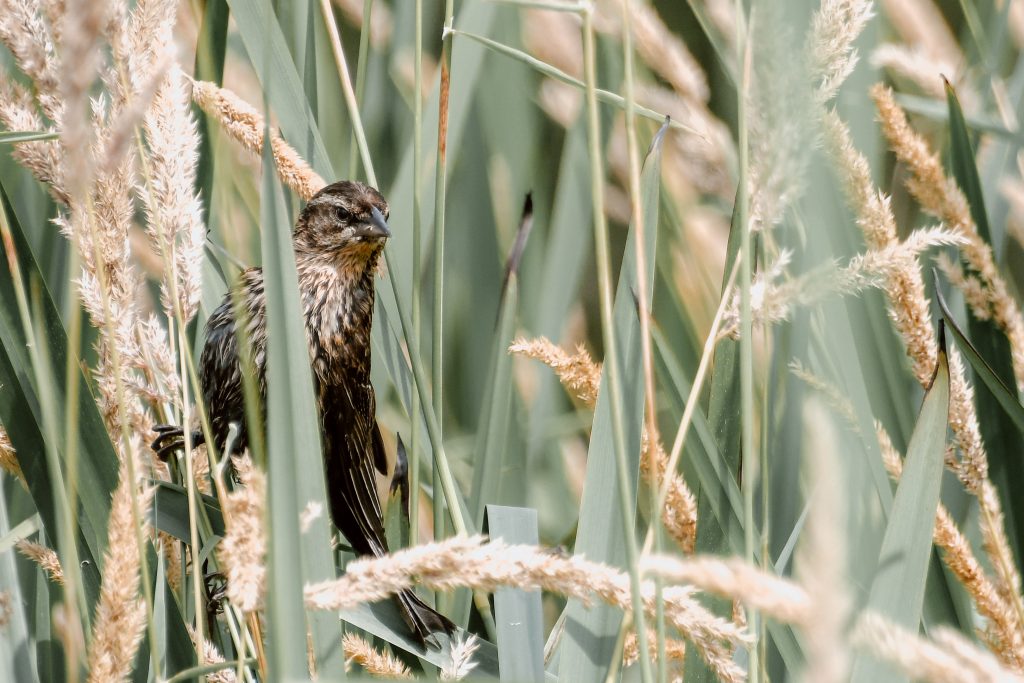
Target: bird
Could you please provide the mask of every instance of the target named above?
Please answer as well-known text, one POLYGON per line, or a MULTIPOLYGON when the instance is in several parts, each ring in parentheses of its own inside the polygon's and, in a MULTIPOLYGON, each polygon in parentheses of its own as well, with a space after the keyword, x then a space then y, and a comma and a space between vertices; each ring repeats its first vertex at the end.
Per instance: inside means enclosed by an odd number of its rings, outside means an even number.
MULTIPOLYGON (((292 239, 320 426, 327 494, 332 520, 358 555, 379 557, 388 553, 375 472, 387 475, 385 447, 376 418, 376 401, 371 379, 371 331, 375 296, 374 279, 385 243, 391 236, 388 204, 377 189, 357 181, 345 180, 326 185, 306 203, 295 224, 292 239)), ((262 409, 266 415, 266 358, 267 341, 266 306, 263 271, 259 267, 244 270, 235 289, 209 317, 200 363, 200 382, 214 440, 223 449, 232 423, 239 427, 233 450, 240 453, 251 441, 246 425, 239 347, 244 342, 251 359, 262 409), (240 336, 235 308, 241 305, 245 326, 240 336)), ((396 594, 396 602, 413 638, 422 646, 438 646, 433 634, 454 632, 455 624, 420 600, 411 589, 396 594)), ((184 432, 182 427, 159 425, 152 447, 162 458, 182 446, 184 432)), ((191 434, 194 445, 205 441, 201 429, 191 434)))

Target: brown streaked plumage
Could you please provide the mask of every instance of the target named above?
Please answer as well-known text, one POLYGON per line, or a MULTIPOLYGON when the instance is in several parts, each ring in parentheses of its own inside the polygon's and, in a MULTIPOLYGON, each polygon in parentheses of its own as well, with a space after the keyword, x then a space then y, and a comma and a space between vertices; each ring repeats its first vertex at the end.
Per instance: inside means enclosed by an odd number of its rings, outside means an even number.
MULTIPOLYGON (((321 424, 325 474, 332 519, 358 554, 379 556, 388 553, 374 471, 387 475, 383 441, 375 417, 375 395, 370 380, 371 350, 370 338, 374 301, 374 277, 384 243, 390 235, 387 225, 388 205, 378 191, 359 182, 343 181, 326 186, 310 200, 298 219, 293 236, 300 292, 321 424)), ((200 377, 213 435, 223 448, 232 421, 241 429, 235 448, 240 451, 248 442, 245 426, 244 405, 233 302, 230 294, 208 320, 206 342, 200 359, 200 377)), ((247 319, 244 337, 250 349, 262 405, 266 410, 266 312, 262 269, 254 268, 244 271, 237 286, 247 319)), ((423 644, 436 632, 453 632, 453 624, 419 600, 410 590, 397 595, 397 602, 413 636, 423 644)), ((163 454, 180 445, 181 429, 161 427, 154 448, 163 454)))

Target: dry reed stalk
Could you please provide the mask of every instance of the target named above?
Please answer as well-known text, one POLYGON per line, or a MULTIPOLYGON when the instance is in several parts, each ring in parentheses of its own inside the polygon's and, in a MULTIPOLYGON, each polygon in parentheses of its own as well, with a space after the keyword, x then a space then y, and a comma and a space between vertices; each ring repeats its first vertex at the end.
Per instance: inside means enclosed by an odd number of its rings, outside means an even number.
POLYGON ((964 63, 963 54, 955 36, 943 17, 941 11, 932 0, 882 0, 882 5, 889 20, 905 44, 918 47, 935 59, 947 64, 960 65, 964 63))
POLYGON ((805 404, 803 420, 807 437, 805 448, 811 510, 797 556, 796 574, 801 586, 806 590, 809 606, 803 623, 804 642, 807 664, 803 674, 806 681, 830 683, 848 680, 850 659, 846 638, 846 629, 853 602, 847 583, 847 556, 844 538, 846 533, 846 507, 842 467, 836 455, 839 442, 832 419, 820 399, 813 399, 805 404))
MULTIPOLYGON (((62 204, 67 204, 70 200, 63 186, 58 143, 54 140, 21 143, 14 145, 11 154, 16 161, 30 171, 34 177, 45 185, 55 200, 62 204)), ((56 132, 54 126, 44 123, 36 109, 32 94, 19 84, 0 76, 0 121, 8 130, 17 131, 56 132)))
MULTIPOLYGON (((263 150, 265 122, 262 115, 254 108, 231 91, 208 82, 194 80, 192 94, 194 102, 206 113, 218 121, 231 137, 253 154, 259 155, 263 150)), ((272 150, 279 175, 282 181, 291 188, 304 200, 308 200, 327 183, 278 134, 272 131, 271 138, 272 150)))
POLYGON ((176 306, 184 324, 196 314, 201 291, 202 253, 206 235, 201 201, 194 188, 198 157, 199 139, 196 123, 191 114, 185 76, 175 64, 166 73, 144 118, 144 127, 149 153, 149 177, 141 192, 147 218, 147 229, 170 271, 162 284, 161 291, 165 310, 171 318, 176 306))
POLYGON ((16 542, 15 546, 20 553, 38 565, 49 577, 52 581, 60 585, 64 585, 64 574, 57 552, 48 547, 25 539, 22 539, 16 542))
MULTIPOLYGON (((889 89, 877 84, 871 91, 880 115, 883 132, 897 156, 913 173, 907 183, 908 188, 925 210, 941 218, 951 228, 960 231, 969 241, 961 253, 984 284, 996 322, 1009 339, 1019 385, 1024 371, 1024 321, 995 265, 991 249, 978 235, 963 194, 951 179, 947 179, 938 160, 925 141, 910 128, 903 110, 896 104, 889 89)), ((981 513, 981 526, 984 548, 991 559, 995 571, 997 590, 1013 607, 1019 622, 1024 623, 1024 602, 1021 597, 1021 580, 1006 539, 1001 504, 988 475, 988 461, 978 426, 973 400, 973 390, 967 381, 959 354, 952 352, 950 356, 950 424, 963 457, 955 470, 967 490, 977 497, 981 513)))
MULTIPOLYGON (((697 527, 697 503, 692 493, 681 476, 673 472, 668 483, 665 504, 661 512, 661 519, 666 531, 678 544, 684 553, 692 554, 695 546, 697 527)), ((668 464, 668 457, 659 438, 650 439, 645 430, 642 436, 640 467, 641 478, 645 481, 652 482, 652 470, 655 475, 654 480, 660 485, 665 480, 668 464)))
POLYGON ((233 457, 234 466, 242 486, 227 495, 225 503, 227 528, 225 537, 219 545, 218 555, 225 567, 225 573, 228 579, 227 594, 233 605, 243 612, 250 613, 261 608, 266 588, 266 569, 265 558, 267 546, 266 536, 263 524, 266 487, 265 475, 253 463, 248 455, 233 457))
MULTIPOLYGON (((99 600, 97 604, 92 636, 87 657, 90 682, 127 681, 132 671, 132 665, 146 625, 146 610, 140 595, 140 553, 145 551, 138 546, 132 511, 133 488, 137 490, 139 506, 139 522, 143 527, 144 536, 149 534, 148 513, 154 490, 130 478, 128 464, 122 461, 118 485, 113 494, 99 600)), ((136 462, 135 471, 141 470, 136 462)))
POLYGON ((181 590, 181 579, 183 575, 182 568, 182 559, 185 547, 177 539, 170 535, 163 532, 158 533, 158 545, 165 559, 165 574, 168 584, 173 590, 177 592, 181 590))
POLYGON ((930 641, 895 624, 876 613, 863 612, 857 621, 852 634, 852 640, 855 646, 894 666, 910 679, 935 683, 961 683, 965 681, 1000 683, 1021 682, 1023 678, 1001 667, 991 654, 971 644, 960 635, 943 627, 937 627, 935 641, 930 641))
POLYGON ((815 94, 818 101, 824 103, 833 99, 841 85, 853 71, 859 58, 853 43, 873 16, 873 3, 869 0, 822 0, 821 6, 812 19, 811 34, 814 38, 808 42, 808 62, 811 68, 812 81, 815 85, 815 94))
POLYGON ((581 345, 577 346, 576 353, 571 355, 543 336, 532 340, 521 338, 514 341, 509 348, 510 353, 521 355, 540 361, 555 371, 560 381, 569 391, 575 397, 590 408, 596 404, 602 368, 600 364, 594 362, 587 350, 581 345))
MULTIPOLYGON (((202 661, 206 664, 220 664, 225 662, 224 657, 216 646, 206 638, 202 638, 201 644, 199 641, 198 635, 191 626, 187 626, 189 635, 193 643, 197 650, 201 648, 202 652, 202 661)), ((237 680, 234 668, 224 668, 211 673, 205 674, 205 680, 209 683, 233 683, 237 680)))
POLYGON ((929 54, 919 45, 884 44, 875 48, 871 55, 871 63, 873 67, 885 69, 898 79, 912 83, 925 95, 938 99, 944 99, 945 95, 942 79, 943 74, 951 75, 956 72, 953 65, 942 61, 929 54))
MULTIPOLYGON (((624 641, 622 666, 626 667, 636 663, 639 658, 639 651, 638 640, 635 633, 628 633, 624 641)), ((673 639, 666 639, 666 658, 672 662, 680 663, 685 660, 686 646, 684 641, 673 639)), ((648 629, 648 656, 653 661, 657 661, 658 653, 656 631, 648 629)), ((675 678, 673 683, 682 679, 675 678)))
POLYGON ((966 198, 953 179, 947 178, 937 155, 932 152, 927 142, 910 127, 905 114, 895 101, 891 90, 881 85, 872 87, 871 94, 878 108, 883 131, 898 159, 908 167, 913 175, 906 185, 924 210, 940 219, 953 230, 961 232, 969 241, 960 252, 966 262, 978 275, 985 289, 993 319, 1009 339, 1018 386, 1024 386, 1024 319, 995 263, 991 248, 978 234, 966 198))
MULTIPOLYGON (((343 578, 305 586, 305 602, 309 609, 336 610, 379 600, 417 583, 434 590, 451 590, 462 586, 490 592, 504 586, 553 592, 589 603, 595 597, 629 612, 632 606, 628 574, 578 557, 563 558, 538 547, 507 545, 499 541, 483 544, 483 539, 458 537, 441 542, 418 546, 378 559, 361 559, 350 564, 343 578)), ((697 647, 697 651, 722 680, 742 680, 744 673, 732 660, 731 648, 750 639, 744 630, 708 611, 693 598, 694 590, 713 590, 754 602, 769 616, 780 619, 799 618, 805 598, 798 587, 782 579, 753 570, 739 570, 729 563, 702 558, 698 564, 661 556, 647 560, 648 573, 664 573, 668 578, 684 576, 690 585, 665 587, 662 591, 666 620, 697 647)), ((645 580, 642 589, 645 611, 655 613, 654 581, 645 580)))
MULTIPOLYGON (((826 148, 833 159, 843 188, 869 249, 885 249, 898 242, 897 231, 889 197, 875 187, 867 160, 853 145, 849 129, 836 112, 830 110, 825 113, 822 120, 826 148)), ((885 287, 889 317, 902 338, 916 378, 925 387, 930 380, 937 360, 937 350, 928 300, 924 294, 924 285, 918 264, 892 272, 885 287)))
MULTIPOLYGON (((776 284, 788 266, 790 255, 785 249, 768 270, 758 273, 751 287, 751 312, 756 323, 770 324, 787 319, 794 307, 813 305, 834 294, 845 296, 856 295, 869 288, 898 291, 913 285, 908 283, 908 274, 918 271, 918 254, 932 247, 966 244, 966 240, 957 233, 938 227, 913 231, 902 243, 895 240, 883 248, 870 250, 855 257, 844 267, 827 264, 801 276, 776 284)), ((721 336, 737 337, 739 333, 739 293, 733 296, 722 327, 721 336)))
POLYGON ((450 647, 448 661, 443 665, 439 674, 439 680, 446 681, 455 681, 464 679, 476 668, 477 664, 472 657, 480 647, 480 640, 475 636, 470 634, 465 636, 456 636, 455 640, 450 647))
POLYGON ((936 264, 953 286, 960 290, 963 295, 965 302, 972 312, 974 316, 980 320, 990 320, 992 315, 987 294, 984 285, 976 275, 966 273, 960 263, 953 261, 946 253, 941 253, 935 259, 936 264))
MULTIPOLYGON (((101 330, 96 376, 102 410, 112 435, 119 443, 123 413, 132 432, 147 433, 152 420, 145 406, 161 408, 173 401, 178 380, 173 361, 167 361, 167 337, 154 317, 141 317, 137 301, 142 282, 131 262, 127 237, 132 227, 138 178, 134 160, 124 155, 126 132, 141 110, 149 110, 147 94, 154 90, 154 74, 169 65, 170 36, 177 7, 175 0, 141 0, 128 11, 123 3, 68 2, 46 3, 4 0, 4 12, 0 12, 0 38, 12 49, 18 67, 33 80, 34 100, 24 88, 0 83, 0 119, 8 126, 46 129, 37 106, 61 133, 60 142, 20 144, 14 154, 69 209, 54 221, 78 250, 83 270, 76 281, 92 324, 101 330), (92 84, 100 75, 104 90, 91 100, 92 84), (100 43, 109 42, 109 53, 100 43)), ((179 189, 191 181, 187 167, 177 174, 179 189)), ((175 160, 186 164, 187 155, 175 160)))
POLYGON ((617 35, 622 33, 622 11, 631 11, 631 21, 637 54, 646 65, 666 82, 685 100, 707 103, 710 93, 707 77, 700 65, 680 38, 667 27, 654 7, 634 0, 613 0, 613 2, 597 2, 599 18, 597 26, 617 35))
POLYGON ((702 591, 737 600, 784 623, 802 623, 807 621, 812 606, 808 595, 802 587, 790 581, 765 572, 737 558, 722 558, 706 555, 698 555, 682 560, 673 556, 651 555, 641 560, 640 565, 644 574, 657 576, 669 582, 694 586, 702 591))
POLYGON ((4 427, 0 424, 0 468, 17 479, 24 485, 25 481, 16 452, 4 427))
MULTIPOLYGON (((509 348, 509 352, 540 360, 555 371, 561 383, 578 399, 590 408, 595 408, 600 382, 602 365, 594 362, 584 347, 580 346, 572 356, 543 336, 532 340, 516 339, 509 348)), ((665 505, 662 511, 662 521, 668 533, 680 546, 684 552, 691 553, 695 544, 697 511, 696 502, 684 479, 677 473, 672 473, 668 486, 665 505)), ((643 481, 649 481, 652 470, 656 473, 658 483, 663 482, 667 472, 668 458, 659 439, 649 439, 645 429, 642 438, 640 465, 643 481)))
POLYGON ((522 13, 522 38, 524 46, 529 53, 541 60, 576 78, 582 78, 583 72, 582 40, 580 32, 581 21, 578 16, 567 12, 554 12, 537 9, 525 9, 522 13))
MULTIPOLYGON (((960 532, 945 506, 940 502, 937 510, 933 538, 935 545, 941 549, 943 560, 971 597, 979 614, 987 619, 989 626, 981 633, 987 645, 1008 667, 1020 672, 1024 666, 1024 632, 1010 605, 998 592, 976 558, 970 545, 960 532)), ((893 445, 888 433, 877 420, 875 426, 884 465, 894 481, 898 481, 902 473, 903 463, 902 457, 893 445)))
POLYGON ((343 647, 347 665, 354 661, 366 672, 372 675, 386 677, 392 679, 415 679, 406 665, 389 653, 377 650, 361 637, 353 633, 345 633, 343 637, 343 647))

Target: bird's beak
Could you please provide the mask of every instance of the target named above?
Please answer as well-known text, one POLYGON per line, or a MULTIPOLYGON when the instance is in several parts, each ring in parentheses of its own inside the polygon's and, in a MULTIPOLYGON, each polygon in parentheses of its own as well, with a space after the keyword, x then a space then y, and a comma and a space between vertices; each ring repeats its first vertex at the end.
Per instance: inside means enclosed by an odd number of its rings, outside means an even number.
POLYGON ((366 237, 370 238, 383 240, 391 237, 391 232, 383 215, 375 206, 371 211, 370 219, 361 225, 361 234, 366 237))

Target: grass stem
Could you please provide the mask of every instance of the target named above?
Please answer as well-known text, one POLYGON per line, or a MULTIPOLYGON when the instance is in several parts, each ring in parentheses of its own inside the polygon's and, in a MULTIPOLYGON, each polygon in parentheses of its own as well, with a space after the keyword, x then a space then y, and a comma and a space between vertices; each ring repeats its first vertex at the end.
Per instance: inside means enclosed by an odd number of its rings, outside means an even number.
POLYGON ((602 335, 605 351, 605 370, 607 374, 612 420, 613 435, 622 522, 633 603, 633 618, 636 628, 642 679, 647 683, 653 680, 647 643, 646 620, 643 607, 636 541, 634 496, 631 488, 625 441, 618 352, 614 326, 607 221, 604 211, 604 175, 601 162, 600 124, 596 88, 596 41, 592 12, 583 13, 583 37, 588 147, 590 154, 591 182, 602 335))

